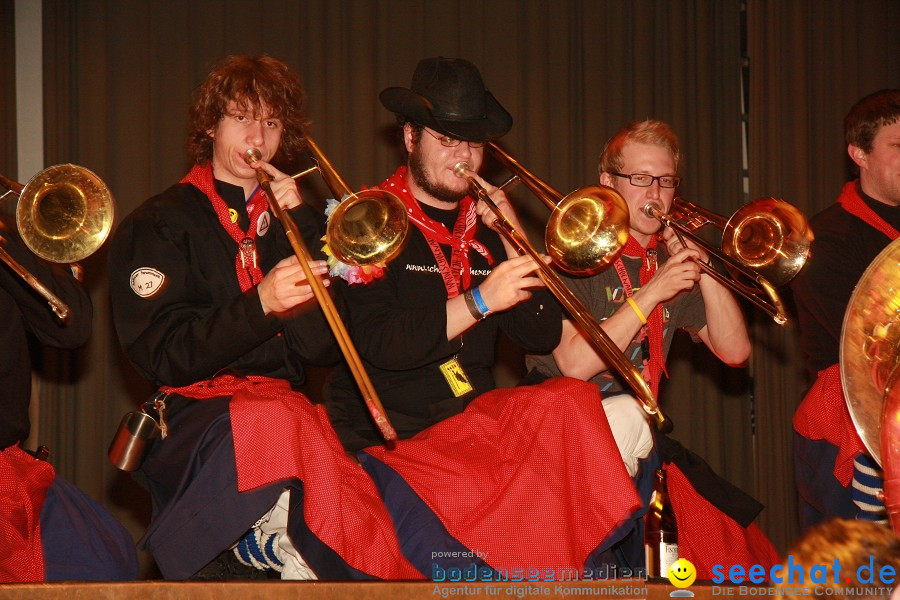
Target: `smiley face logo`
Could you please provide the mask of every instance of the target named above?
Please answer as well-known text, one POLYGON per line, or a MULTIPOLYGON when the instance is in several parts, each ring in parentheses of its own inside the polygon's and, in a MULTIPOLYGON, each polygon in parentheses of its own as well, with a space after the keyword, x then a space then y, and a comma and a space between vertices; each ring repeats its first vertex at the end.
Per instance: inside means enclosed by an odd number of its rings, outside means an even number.
POLYGON ((678 588, 686 588, 693 584, 696 579, 697 574, 696 569, 691 562, 684 558, 680 558, 670 566, 667 575, 671 584, 678 588))

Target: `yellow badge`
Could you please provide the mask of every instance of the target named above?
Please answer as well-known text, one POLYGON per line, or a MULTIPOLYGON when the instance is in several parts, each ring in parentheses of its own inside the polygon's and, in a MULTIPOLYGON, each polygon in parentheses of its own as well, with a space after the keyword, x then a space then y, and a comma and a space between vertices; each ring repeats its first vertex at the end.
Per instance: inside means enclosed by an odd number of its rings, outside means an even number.
POLYGON ((232 223, 236 223, 238 219, 238 214, 236 210, 232 208, 229 208, 229 213, 230 219, 232 223))
POLYGON ((463 369, 456 357, 440 365, 441 371, 448 383, 455 396, 460 397, 473 390, 473 389, 463 369))

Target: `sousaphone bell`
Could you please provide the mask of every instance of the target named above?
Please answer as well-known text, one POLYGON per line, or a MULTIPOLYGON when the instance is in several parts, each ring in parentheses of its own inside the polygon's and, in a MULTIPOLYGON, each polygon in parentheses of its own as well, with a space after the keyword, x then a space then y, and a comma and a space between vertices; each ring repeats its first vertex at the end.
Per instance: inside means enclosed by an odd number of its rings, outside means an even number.
POLYGON ((840 373, 846 404, 857 433, 870 454, 884 469, 884 499, 893 531, 900 533, 900 371, 897 367, 900 362, 900 239, 889 244, 870 264, 856 285, 845 312, 840 343, 840 373))

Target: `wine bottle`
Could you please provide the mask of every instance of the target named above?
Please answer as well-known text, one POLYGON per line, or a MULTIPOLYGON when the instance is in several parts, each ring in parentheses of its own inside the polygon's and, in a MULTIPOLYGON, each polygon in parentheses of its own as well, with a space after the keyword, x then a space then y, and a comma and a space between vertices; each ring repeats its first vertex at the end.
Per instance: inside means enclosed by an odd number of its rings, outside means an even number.
POLYGON ((648 577, 667 578, 669 568, 678 558, 678 535, 675 515, 668 495, 666 473, 665 469, 656 469, 654 487, 645 521, 645 531, 644 542, 647 573, 648 577))

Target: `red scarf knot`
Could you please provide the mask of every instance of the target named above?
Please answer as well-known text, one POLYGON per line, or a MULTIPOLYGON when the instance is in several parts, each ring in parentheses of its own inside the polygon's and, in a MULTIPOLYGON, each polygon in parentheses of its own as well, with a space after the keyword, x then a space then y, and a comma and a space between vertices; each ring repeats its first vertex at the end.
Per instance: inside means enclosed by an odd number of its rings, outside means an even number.
POLYGON ((473 238, 477 229, 478 219, 474 200, 469 196, 464 197, 459 203, 459 213, 452 234, 447 229, 445 225, 434 220, 426 215, 410 190, 407 181, 407 166, 402 166, 378 187, 397 195, 407 208, 409 219, 423 234, 433 253, 450 298, 457 296, 461 290, 470 289, 471 279, 469 248, 473 249, 485 258, 489 264, 493 264, 493 260, 487 248, 473 238), (451 261, 448 265, 440 246, 442 244, 451 247, 451 261))
POLYGON ((245 233, 231 218, 228 205, 216 190, 211 164, 195 165, 180 183, 189 183, 205 194, 210 201, 222 226, 237 244, 235 263, 236 274, 241 290, 245 291, 259 283, 264 276, 258 264, 255 240, 257 234, 259 218, 269 209, 268 200, 260 187, 247 202, 247 212, 249 219, 249 229, 245 233))

